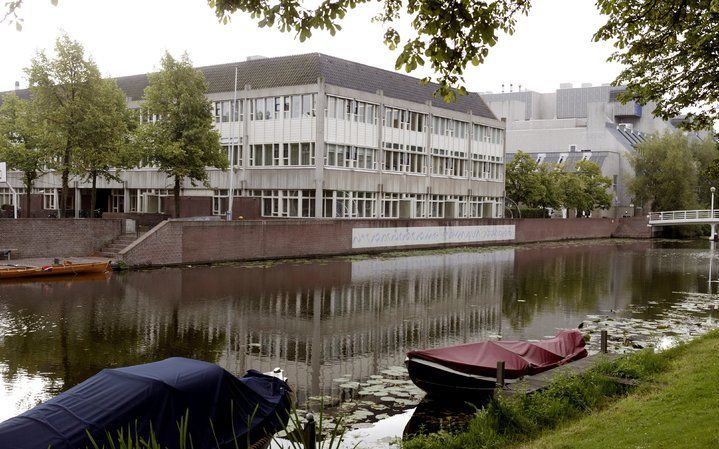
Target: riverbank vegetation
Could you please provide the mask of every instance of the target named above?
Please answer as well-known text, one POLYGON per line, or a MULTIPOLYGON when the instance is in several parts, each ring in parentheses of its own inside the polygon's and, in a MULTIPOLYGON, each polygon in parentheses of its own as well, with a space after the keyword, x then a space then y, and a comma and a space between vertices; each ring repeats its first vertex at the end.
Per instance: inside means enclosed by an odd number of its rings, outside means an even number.
POLYGON ((446 432, 418 436, 401 444, 404 449, 429 449, 522 447, 538 449, 581 447, 586 448, 623 447, 713 447, 719 443, 719 435, 706 431, 706 424, 713 421, 714 412, 719 406, 719 392, 714 380, 719 376, 719 362, 715 355, 719 349, 719 332, 715 331, 693 342, 659 353, 646 350, 611 361, 605 361, 581 375, 558 378, 548 389, 532 395, 509 398, 499 396, 477 413, 465 431, 453 434, 446 432))
POLYGON ((612 197, 609 191, 612 183, 610 179, 601 175, 600 167, 592 161, 580 161, 570 167, 564 164, 541 163, 526 153, 519 151, 506 166, 506 196, 514 206, 523 208, 522 217, 545 217, 547 208, 564 208, 576 211, 578 216, 582 211, 589 211, 599 208, 606 209, 611 206, 612 197))

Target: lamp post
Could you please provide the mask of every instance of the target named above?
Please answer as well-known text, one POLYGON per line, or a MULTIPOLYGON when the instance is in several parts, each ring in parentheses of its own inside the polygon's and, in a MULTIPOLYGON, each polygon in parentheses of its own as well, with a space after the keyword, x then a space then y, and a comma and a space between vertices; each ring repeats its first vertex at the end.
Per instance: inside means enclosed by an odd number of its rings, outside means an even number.
MULTIPOLYGON (((714 195, 716 191, 716 190, 715 186, 710 188, 711 196, 711 220, 713 221, 715 217, 714 216, 714 195)), ((712 222, 711 227, 711 239, 714 240, 717 238, 716 229, 716 224, 712 222)))

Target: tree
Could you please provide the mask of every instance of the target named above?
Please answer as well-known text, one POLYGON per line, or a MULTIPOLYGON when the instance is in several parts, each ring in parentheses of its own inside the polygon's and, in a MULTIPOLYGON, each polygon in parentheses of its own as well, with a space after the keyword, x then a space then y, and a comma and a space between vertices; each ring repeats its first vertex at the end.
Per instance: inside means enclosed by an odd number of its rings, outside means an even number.
POLYGON ((636 197, 639 202, 646 205, 649 209, 659 211, 693 209, 697 207, 697 175, 701 169, 692 152, 686 136, 679 132, 651 136, 645 141, 637 146, 635 154, 631 156, 630 162, 635 172, 635 177, 629 182, 629 189, 636 197))
POLYGON ((717 49, 719 45, 719 0, 671 1, 641 0, 598 0, 597 5, 601 13, 608 16, 607 23, 598 30, 594 37, 595 41, 613 41, 616 51, 609 59, 623 64, 625 68, 615 80, 615 84, 626 84, 628 90, 620 95, 620 100, 635 100, 642 104, 657 102, 654 114, 668 120, 689 110, 684 126, 697 130, 711 129, 719 120, 719 65, 717 61, 717 49))
POLYGON ((565 179, 572 180, 568 182, 569 189, 564 191, 564 204, 566 208, 581 211, 591 211, 598 208, 607 209, 611 206, 612 196, 608 191, 612 184, 611 178, 601 176, 601 170, 598 164, 588 161, 580 161, 576 163, 576 171, 565 174, 565 179), (578 184, 579 190, 575 189, 578 184))
MULTIPOLYGON (((478 65, 483 62, 498 39, 498 34, 513 34, 517 17, 528 12, 530 7, 530 0, 465 1, 441 2, 430 0, 408 1, 380 0, 381 10, 373 20, 388 27, 383 37, 385 43, 392 51, 401 46, 401 51, 395 62, 396 70, 404 69, 409 73, 429 60, 431 67, 438 76, 439 87, 436 93, 449 101, 458 93, 465 94, 462 75, 468 64, 478 65), (402 38, 397 28, 401 19, 410 16, 412 33, 402 44, 402 38), (456 92, 453 86, 459 86, 456 92)), ((328 30, 333 36, 341 27, 340 23, 348 11, 361 4, 374 3, 369 0, 323 0, 318 3, 293 0, 279 0, 275 2, 259 2, 252 0, 207 0, 222 21, 227 22, 230 14, 238 10, 249 14, 256 19, 260 27, 275 27, 284 32, 294 32, 302 42, 311 36, 314 30, 328 30)), ((429 77, 422 81, 429 82, 429 77)))
POLYGON ((555 208, 560 206, 562 201, 561 192, 559 188, 559 180, 561 176, 561 168, 555 164, 538 164, 529 154, 519 151, 507 165, 505 180, 506 196, 518 204, 520 203, 530 208, 555 208))
POLYGON ((52 137, 50 129, 39 118, 34 104, 30 101, 20 99, 12 93, 5 96, 0 107, 0 161, 7 162, 9 169, 21 171, 26 192, 25 199, 25 216, 29 218, 31 209, 31 194, 35 182, 44 172, 46 167, 51 161, 50 153, 47 149, 48 143, 52 137))
POLYGON ((86 107, 87 119, 83 121, 82 134, 82 141, 87 144, 77 152, 73 171, 91 183, 91 208, 90 218, 94 217, 96 206, 97 178, 101 177, 107 180, 122 181, 119 177, 119 170, 136 166, 140 158, 131 146, 128 139, 130 130, 137 123, 136 118, 127 107, 125 95, 114 80, 102 80, 96 91, 93 101, 86 107))
POLYGON ((534 208, 541 200, 543 196, 543 186, 537 170, 539 165, 530 155, 519 150, 510 162, 506 165, 505 184, 505 188, 506 196, 518 204, 523 204, 526 206, 534 208))
POLYGON ((91 59, 85 57, 84 50, 81 44, 70 39, 65 33, 56 40, 54 59, 49 59, 43 51, 39 52, 26 70, 28 77, 32 96, 41 114, 41 119, 49 124, 62 137, 55 141, 56 145, 52 150, 57 160, 55 167, 61 172, 62 188, 60 207, 60 214, 64 217, 68 207, 69 189, 69 175, 75 171, 75 154, 79 151, 93 151, 93 145, 97 143, 87 131, 94 120, 93 115, 97 110, 96 102, 103 98, 102 91, 103 82, 97 67, 91 59))
MULTIPOLYGON (((449 101, 455 98, 457 94, 465 94, 463 74, 469 64, 478 65, 482 63, 498 40, 500 34, 513 34, 518 16, 528 14, 532 0, 514 0, 437 2, 433 0, 410 1, 406 4, 393 0, 380 0, 381 10, 373 20, 387 26, 384 36, 384 43, 393 51, 401 46, 401 51, 395 62, 396 69, 410 72, 427 61, 437 75, 438 86, 437 94, 449 101), (401 20, 406 17, 411 17, 411 36, 403 41, 398 29, 401 20)), ((232 12, 242 11, 251 15, 261 27, 275 27, 283 32, 294 32, 302 42, 311 36, 314 30, 327 30, 333 35, 342 28, 340 24, 348 11, 361 4, 375 3, 369 0, 323 0, 318 3, 293 0, 280 0, 276 2, 260 2, 253 0, 207 0, 222 22, 227 23, 232 12)), ((18 11, 23 4, 23 0, 10 0, 5 4, 6 12, 0 23, 7 20, 21 30, 22 18, 18 17, 18 11)), ((426 77, 422 81, 429 82, 432 78, 426 77)), ((51 0, 54 5, 58 0, 51 0)))
POLYGON ((207 166, 225 169, 229 166, 226 154, 222 150, 219 133, 214 129, 210 103, 206 96, 207 84, 203 74, 194 68, 187 54, 177 61, 167 52, 161 60, 161 71, 148 75, 149 85, 145 88, 141 114, 146 117, 155 116, 159 117, 158 121, 144 123, 138 128, 137 141, 142 151, 158 169, 174 179, 175 216, 180 217, 180 190, 184 180, 189 179, 195 186, 195 181, 199 181, 207 185, 207 166))

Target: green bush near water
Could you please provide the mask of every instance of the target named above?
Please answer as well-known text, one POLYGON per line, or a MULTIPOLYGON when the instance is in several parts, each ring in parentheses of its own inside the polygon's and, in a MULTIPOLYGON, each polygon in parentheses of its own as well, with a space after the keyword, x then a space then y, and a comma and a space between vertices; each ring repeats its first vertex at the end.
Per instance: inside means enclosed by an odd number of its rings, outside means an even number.
POLYGON ((504 447, 526 441, 563 423, 604 407, 617 398, 626 394, 634 383, 645 384, 654 380, 658 374, 666 370, 672 358, 682 351, 681 347, 662 353, 655 353, 650 349, 616 359, 601 361, 582 375, 569 375, 558 377, 544 390, 533 394, 510 397, 498 395, 484 408, 478 411, 465 431, 457 433, 442 432, 418 436, 402 443, 402 449, 488 449, 504 447))

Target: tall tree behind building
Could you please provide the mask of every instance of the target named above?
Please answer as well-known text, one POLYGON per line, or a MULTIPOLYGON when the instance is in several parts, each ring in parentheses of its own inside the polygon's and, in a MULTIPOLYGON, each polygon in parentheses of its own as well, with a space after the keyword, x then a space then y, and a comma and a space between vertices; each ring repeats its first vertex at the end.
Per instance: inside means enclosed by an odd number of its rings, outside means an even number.
POLYGON ((175 218, 181 215, 180 189, 185 179, 189 179, 193 185, 198 181, 209 187, 206 167, 226 169, 229 164, 220 144, 220 135, 214 128, 210 101, 206 98, 207 85, 204 75, 193 67, 187 53, 179 61, 166 52, 161 61, 160 72, 148 74, 149 85, 145 88, 142 107, 143 118, 156 117, 156 120, 147 120, 138 128, 137 142, 141 150, 158 169, 173 178, 174 206, 175 218))

